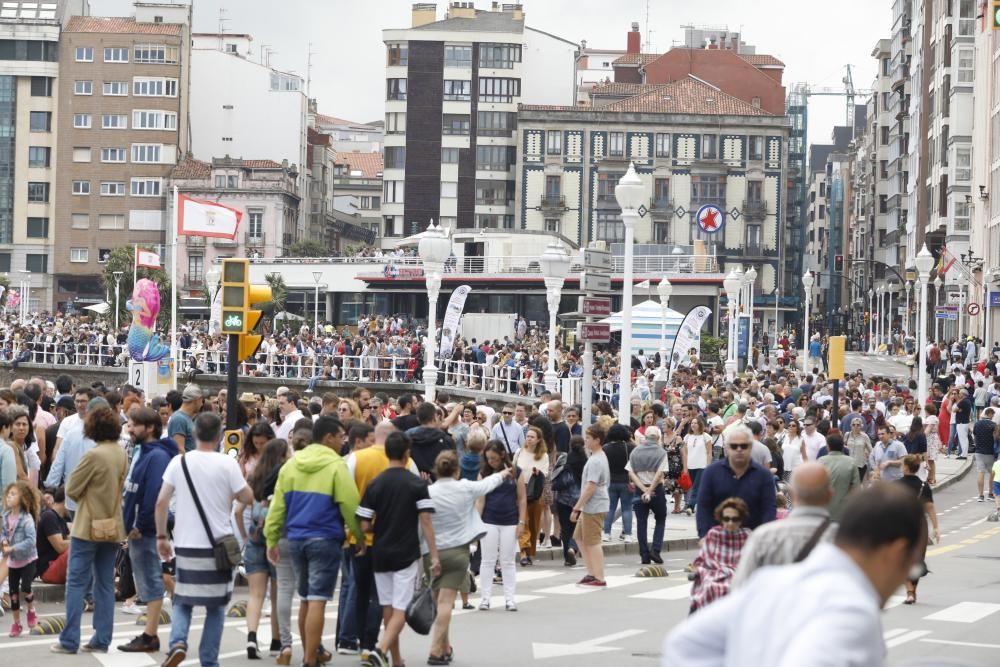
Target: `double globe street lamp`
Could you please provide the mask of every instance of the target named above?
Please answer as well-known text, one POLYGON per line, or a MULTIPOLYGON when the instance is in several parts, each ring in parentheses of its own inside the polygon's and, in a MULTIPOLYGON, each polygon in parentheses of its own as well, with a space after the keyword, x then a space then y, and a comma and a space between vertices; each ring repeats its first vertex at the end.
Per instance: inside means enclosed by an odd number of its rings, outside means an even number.
POLYGON ((632 306, 633 272, 633 253, 634 227, 640 217, 639 209, 647 203, 648 199, 645 186, 635 171, 634 164, 631 162, 626 173, 619 181, 615 189, 615 198, 621 210, 621 217, 625 229, 622 313, 622 336, 619 373, 620 377, 618 422, 624 425, 630 425, 631 409, 631 398, 632 306))
POLYGON ((544 280, 549 316, 548 349, 548 359, 547 368, 544 374, 544 381, 546 388, 551 392, 556 393, 559 389, 559 382, 558 373, 555 366, 556 352, 556 320, 561 299, 561 292, 565 279, 569 272, 571 260, 562 243, 557 240, 550 243, 540 258, 540 266, 544 280))
POLYGON ((736 352, 738 348, 735 343, 736 330, 737 307, 739 296, 739 292, 742 287, 742 277, 737 273, 737 269, 732 269, 723 282, 723 287, 726 294, 729 318, 728 331, 727 359, 725 363, 726 378, 731 381, 735 379, 737 370, 736 352))
POLYGON ((810 311, 811 303, 812 289, 815 280, 812 272, 807 270, 802 277, 802 283, 804 288, 805 298, 804 324, 803 331, 803 360, 802 365, 803 373, 808 373, 809 353, 810 340, 809 335, 810 311))
POLYGON ((437 326, 436 319, 437 305, 445 263, 451 254, 451 241, 443 229, 431 220, 430 224, 422 235, 418 245, 418 253, 423 264, 426 288, 428 293, 428 320, 427 339, 425 347, 425 365, 423 369, 423 376, 425 387, 425 401, 434 402, 438 368, 435 364, 436 350, 436 334, 437 326))
POLYGON ((666 332, 668 312, 668 305, 672 290, 672 285, 668 279, 664 276, 657 286, 657 290, 660 301, 661 315, 660 364, 656 379, 659 382, 667 382, 669 375, 666 344, 666 332))
POLYGON ((918 341, 915 357, 918 368, 918 390, 917 394, 918 404, 921 408, 926 404, 928 388, 928 373, 925 355, 925 349, 927 345, 927 337, 928 285, 930 281, 930 274, 934 264, 934 258, 925 244, 916 256, 914 261, 917 269, 920 289, 918 312, 918 341))

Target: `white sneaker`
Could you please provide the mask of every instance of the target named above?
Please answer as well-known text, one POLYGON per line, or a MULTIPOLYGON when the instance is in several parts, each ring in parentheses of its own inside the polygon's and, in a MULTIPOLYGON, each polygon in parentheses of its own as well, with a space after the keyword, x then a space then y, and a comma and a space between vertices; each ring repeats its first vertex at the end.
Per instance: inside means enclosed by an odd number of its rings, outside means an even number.
POLYGON ((162 605, 161 610, 168 613, 172 613, 172 599, 166 595, 165 595, 162 601, 162 605))
POLYGON ((610 533, 604 533, 602 537, 602 541, 605 542, 611 542, 611 537, 610 533))
POLYGON ((146 611, 144 606, 140 606, 135 604, 134 600, 127 600, 122 606, 121 611, 126 614, 133 615, 140 615, 145 613, 146 611))

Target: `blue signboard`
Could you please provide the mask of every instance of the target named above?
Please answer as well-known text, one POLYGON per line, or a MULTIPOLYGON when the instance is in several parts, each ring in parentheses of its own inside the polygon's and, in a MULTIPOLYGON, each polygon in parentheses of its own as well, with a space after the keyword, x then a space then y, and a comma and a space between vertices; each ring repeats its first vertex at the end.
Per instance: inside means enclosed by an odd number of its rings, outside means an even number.
POLYGON ((990 292, 989 305, 990 308, 1000 308, 1000 292, 990 292))
POLYGON ((737 356, 745 359, 748 357, 749 343, 749 326, 750 320, 748 315, 740 315, 738 319, 738 352, 737 356))

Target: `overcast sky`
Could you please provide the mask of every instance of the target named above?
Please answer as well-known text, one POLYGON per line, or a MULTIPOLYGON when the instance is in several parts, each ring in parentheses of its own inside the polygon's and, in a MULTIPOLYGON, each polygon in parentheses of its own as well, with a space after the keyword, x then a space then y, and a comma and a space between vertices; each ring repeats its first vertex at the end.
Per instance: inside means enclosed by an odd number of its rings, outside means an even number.
MULTIPOLYGON (((877 69, 870 55, 878 39, 891 36, 891 0, 839 0, 834 5, 796 0, 714 0, 710 2, 674 0, 523 0, 528 25, 576 42, 586 39, 590 47, 622 49, 632 21, 639 21, 645 38, 647 3, 653 48, 660 53, 684 38, 680 25, 689 24, 721 27, 741 31, 744 41, 757 47, 757 53, 774 54, 786 64, 784 84, 802 81, 818 86, 840 87, 846 63, 854 66, 856 88, 869 88, 877 69)), ((226 31, 253 34, 255 54, 264 43, 275 50, 271 64, 306 76, 309 42, 314 50, 311 94, 318 99, 320 112, 363 122, 382 118, 384 111, 384 51, 381 29, 410 26, 410 0, 194 0, 194 31, 218 32, 220 9, 225 9, 226 31)), ((843 97, 813 97, 809 108, 809 142, 828 143, 832 126, 844 123, 845 102, 843 97)), ((131 0, 90 0, 93 15, 132 15, 131 0)), ((448 0, 438 0, 439 19, 448 0)), ((476 0, 477 7, 489 7, 490 0, 476 0)))

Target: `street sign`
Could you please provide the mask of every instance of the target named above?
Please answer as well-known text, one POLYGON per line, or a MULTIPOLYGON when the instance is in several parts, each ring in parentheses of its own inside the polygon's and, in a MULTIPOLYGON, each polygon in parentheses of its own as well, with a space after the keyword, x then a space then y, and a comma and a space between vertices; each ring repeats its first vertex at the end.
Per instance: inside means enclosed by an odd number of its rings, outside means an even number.
POLYGON ((971 316, 977 316, 980 312, 981 308, 979 304, 975 302, 971 302, 973 303, 968 304, 966 308, 966 312, 971 316))
POLYGON ((602 343, 606 343, 610 342, 610 324, 604 323, 581 323, 579 326, 579 339, 581 342, 602 343))
POLYGON ((582 297, 581 300, 580 310, 583 316, 588 317, 608 317, 611 313, 611 302, 610 298, 602 297, 582 297))
POLYGON ((962 303, 963 299, 963 293, 959 291, 949 291, 947 296, 949 304, 957 305, 962 303))
POLYGON ((935 308, 935 318, 941 320, 954 321, 958 321, 958 312, 956 308, 942 307, 935 308))
POLYGON ((581 284, 582 291, 596 293, 608 293, 612 292, 610 275, 599 273, 592 271, 587 271, 582 277, 581 284))
POLYGON ((589 270, 612 271, 612 257, 609 251, 590 249, 588 248, 584 250, 584 264, 585 270, 589 270))
POLYGON ((716 233, 722 228, 724 220, 724 215, 721 209, 717 206, 713 204, 705 204, 699 208, 696 217, 696 221, 702 231, 706 233, 716 233))
POLYGON ((990 292, 989 307, 992 308, 996 308, 1000 307, 1000 292, 990 292))

